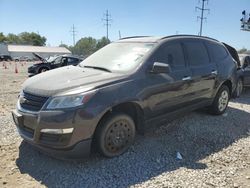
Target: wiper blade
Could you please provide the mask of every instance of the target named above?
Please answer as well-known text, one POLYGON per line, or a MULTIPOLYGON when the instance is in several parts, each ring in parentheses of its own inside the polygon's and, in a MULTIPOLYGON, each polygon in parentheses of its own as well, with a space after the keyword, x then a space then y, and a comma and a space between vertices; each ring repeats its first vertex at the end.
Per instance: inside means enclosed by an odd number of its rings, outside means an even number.
POLYGON ((112 72, 112 71, 106 68, 93 66, 82 66, 85 68, 91 68, 101 70, 107 72, 112 72))

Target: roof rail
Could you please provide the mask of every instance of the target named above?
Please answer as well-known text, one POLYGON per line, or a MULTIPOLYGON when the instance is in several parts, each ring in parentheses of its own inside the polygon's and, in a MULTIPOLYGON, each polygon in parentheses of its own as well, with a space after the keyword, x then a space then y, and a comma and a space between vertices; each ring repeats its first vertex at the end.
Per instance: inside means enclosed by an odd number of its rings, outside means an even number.
POLYGON ((213 38, 211 38, 206 36, 192 35, 185 34, 181 35, 172 35, 161 38, 164 39, 174 37, 186 37, 184 36, 188 37, 191 37, 204 38, 212 40, 219 42, 219 41, 213 38))
POLYGON ((120 39, 120 40, 127 39, 138 38, 149 37, 151 36, 133 36, 129 37, 125 37, 120 39))

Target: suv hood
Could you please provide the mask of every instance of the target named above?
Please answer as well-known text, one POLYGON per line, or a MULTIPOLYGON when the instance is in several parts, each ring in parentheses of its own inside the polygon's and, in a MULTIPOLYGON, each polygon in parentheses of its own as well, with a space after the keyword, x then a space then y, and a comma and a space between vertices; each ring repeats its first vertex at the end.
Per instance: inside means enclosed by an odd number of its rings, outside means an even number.
POLYGON ((45 72, 30 78, 24 82, 23 87, 23 91, 32 94, 40 96, 51 96, 69 91, 73 89, 81 89, 81 92, 90 90, 119 79, 125 78, 125 75, 115 73, 111 73, 93 69, 87 68, 83 68, 76 66, 67 66, 64 67, 45 72))

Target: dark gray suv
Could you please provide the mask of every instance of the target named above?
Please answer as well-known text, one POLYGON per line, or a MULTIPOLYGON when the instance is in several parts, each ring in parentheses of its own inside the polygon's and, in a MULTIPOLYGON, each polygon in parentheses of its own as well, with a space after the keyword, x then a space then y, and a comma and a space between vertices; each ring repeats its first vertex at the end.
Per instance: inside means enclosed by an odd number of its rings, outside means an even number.
POLYGON ((224 113, 231 95, 235 88, 237 67, 229 52, 222 43, 210 38, 185 35, 180 36, 156 37, 132 37, 123 39, 108 45, 87 58, 77 66, 68 66, 43 73, 28 79, 24 84, 17 103, 17 108, 13 112, 13 118, 20 134, 24 140, 46 152, 61 157, 80 157, 90 153, 91 148, 96 147, 101 154, 107 157, 117 156, 125 152, 133 142, 136 133, 143 133, 146 128, 163 123, 183 113, 197 109, 207 107, 210 113, 217 115, 224 113))

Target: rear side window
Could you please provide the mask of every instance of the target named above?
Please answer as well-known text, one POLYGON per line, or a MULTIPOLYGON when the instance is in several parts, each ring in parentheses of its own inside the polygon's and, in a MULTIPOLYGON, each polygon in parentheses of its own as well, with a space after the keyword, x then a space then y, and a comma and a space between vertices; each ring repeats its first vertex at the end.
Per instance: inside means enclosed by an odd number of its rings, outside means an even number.
POLYGON ((198 42, 198 41, 196 42, 185 42, 185 45, 188 55, 189 62, 190 66, 201 66, 209 63, 210 62, 207 50, 205 46, 202 42, 198 42))
POLYGON ((181 68, 185 66, 185 61, 183 51, 181 44, 177 43, 169 43, 160 47, 159 49, 156 53, 156 57, 155 61, 169 64, 172 69, 177 69, 181 68))
POLYGON ((225 59, 228 55, 227 51, 226 50, 223 46, 217 44, 211 43, 207 43, 210 53, 213 55, 215 61, 219 61, 225 59))

